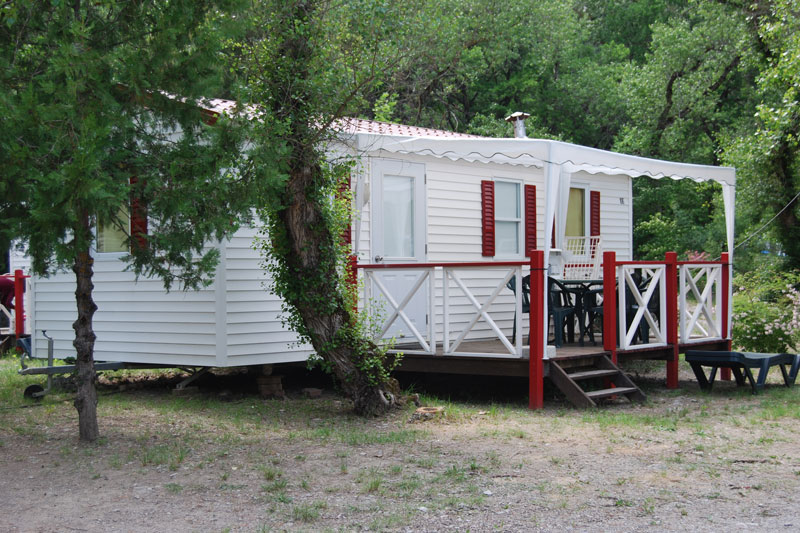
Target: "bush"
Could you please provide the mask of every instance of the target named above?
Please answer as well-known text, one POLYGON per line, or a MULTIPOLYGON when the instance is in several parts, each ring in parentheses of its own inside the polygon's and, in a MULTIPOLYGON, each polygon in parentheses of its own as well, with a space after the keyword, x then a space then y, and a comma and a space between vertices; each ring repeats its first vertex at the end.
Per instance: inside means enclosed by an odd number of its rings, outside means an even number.
POLYGON ((733 316, 733 342, 736 347, 747 351, 762 352, 794 352, 800 340, 800 293, 796 288, 800 283, 800 272, 780 272, 767 268, 734 277, 733 316))

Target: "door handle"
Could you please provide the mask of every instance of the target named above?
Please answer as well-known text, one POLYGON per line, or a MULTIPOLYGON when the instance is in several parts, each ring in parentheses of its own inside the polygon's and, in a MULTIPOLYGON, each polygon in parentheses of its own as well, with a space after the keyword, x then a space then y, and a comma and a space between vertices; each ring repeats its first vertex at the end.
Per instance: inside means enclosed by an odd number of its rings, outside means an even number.
POLYGON ((382 262, 384 258, 380 255, 376 255, 374 258, 374 260, 377 264, 378 263, 382 262))

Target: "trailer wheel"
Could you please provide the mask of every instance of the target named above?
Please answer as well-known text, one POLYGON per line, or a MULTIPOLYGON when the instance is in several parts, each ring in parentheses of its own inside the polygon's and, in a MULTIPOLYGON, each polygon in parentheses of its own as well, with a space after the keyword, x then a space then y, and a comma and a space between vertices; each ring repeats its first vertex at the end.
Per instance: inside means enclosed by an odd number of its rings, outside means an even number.
POLYGON ((44 388, 38 384, 34 384, 28 386, 24 391, 24 397, 28 399, 32 399, 41 400, 44 395, 37 395, 43 392, 44 388))

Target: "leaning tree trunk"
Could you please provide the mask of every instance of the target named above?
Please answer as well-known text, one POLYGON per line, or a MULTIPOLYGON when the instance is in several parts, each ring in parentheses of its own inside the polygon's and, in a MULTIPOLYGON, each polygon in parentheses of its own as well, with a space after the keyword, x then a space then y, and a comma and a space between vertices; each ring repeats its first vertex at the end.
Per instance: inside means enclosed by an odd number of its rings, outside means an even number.
POLYGON ((283 18, 282 33, 274 37, 280 40, 267 83, 273 112, 288 129, 282 136, 290 150, 286 161, 289 177, 284 190, 282 205, 272 222, 273 255, 280 269, 273 273, 280 295, 296 312, 301 332, 308 336, 317 353, 324 359, 347 395, 354 403, 355 412, 364 415, 380 414, 394 404, 395 397, 386 390, 390 366, 371 342, 363 337, 355 323, 350 299, 338 285, 340 278, 336 253, 339 238, 327 223, 323 204, 331 200, 322 191, 328 190, 318 145, 325 132, 320 131, 319 107, 328 105, 329 94, 323 93, 312 83, 314 62, 321 60, 319 49, 312 42, 313 38, 321 39, 315 16, 319 1, 315 0, 295 0, 277 4, 281 7, 275 15, 283 18))
POLYGON ((336 249, 336 237, 324 222, 324 215, 318 201, 308 197, 307 192, 315 190, 322 179, 322 170, 319 165, 298 155, 297 161, 305 160, 305 164, 291 172, 287 186, 288 206, 277 214, 287 238, 286 268, 289 275, 303 288, 285 296, 301 317, 315 350, 328 363, 347 396, 354 402, 354 410, 360 415, 375 415, 384 412, 395 404, 396 399, 387 389, 387 384, 381 376, 385 375, 378 367, 385 364, 373 343, 359 335, 353 323, 352 306, 338 285, 337 263, 332 251, 336 249), (314 280, 304 284, 303 280, 314 280))
POLYGON ((73 326, 75 337, 73 344, 76 350, 77 390, 74 405, 78 412, 79 420, 79 437, 81 441, 92 442, 99 437, 99 429, 97 419, 97 395, 95 385, 96 376, 94 366, 93 353, 96 336, 93 331, 92 320, 97 307, 92 297, 93 285, 93 259, 89 252, 89 236, 91 229, 88 213, 84 211, 81 215, 79 230, 84 238, 75 240, 77 246, 81 247, 76 254, 73 270, 76 276, 76 297, 78 317, 73 326))

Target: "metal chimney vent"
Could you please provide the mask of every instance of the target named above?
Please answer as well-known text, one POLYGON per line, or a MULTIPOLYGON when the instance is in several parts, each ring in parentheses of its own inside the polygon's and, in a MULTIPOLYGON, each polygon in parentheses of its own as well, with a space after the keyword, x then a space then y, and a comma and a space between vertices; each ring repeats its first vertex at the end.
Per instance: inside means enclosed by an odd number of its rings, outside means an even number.
POLYGON ((513 113, 504 119, 505 121, 513 123, 514 127, 514 134, 515 138, 527 138, 524 121, 531 115, 520 111, 513 113))

